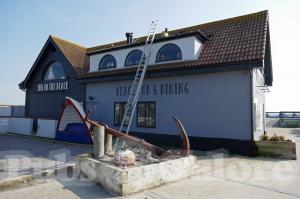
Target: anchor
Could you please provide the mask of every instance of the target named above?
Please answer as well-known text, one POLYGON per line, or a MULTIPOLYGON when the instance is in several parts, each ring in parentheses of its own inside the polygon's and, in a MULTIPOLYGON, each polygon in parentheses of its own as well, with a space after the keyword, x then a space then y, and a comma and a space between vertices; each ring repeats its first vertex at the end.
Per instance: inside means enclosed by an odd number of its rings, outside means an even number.
MULTIPOLYGON (((162 148, 152 144, 142 139, 126 134, 114 129, 109 127, 107 124, 94 121, 88 118, 89 117, 90 117, 92 113, 93 112, 89 111, 84 120, 94 127, 99 127, 103 126, 105 129, 105 134, 109 134, 125 141, 131 142, 144 148, 150 151, 159 157, 165 157, 175 153, 172 151, 168 151, 162 148)), ((176 125, 179 130, 179 133, 182 140, 182 147, 183 155, 185 156, 189 156, 190 154, 190 146, 189 139, 185 130, 182 124, 179 119, 175 116, 174 115, 173 119, 176 125)))

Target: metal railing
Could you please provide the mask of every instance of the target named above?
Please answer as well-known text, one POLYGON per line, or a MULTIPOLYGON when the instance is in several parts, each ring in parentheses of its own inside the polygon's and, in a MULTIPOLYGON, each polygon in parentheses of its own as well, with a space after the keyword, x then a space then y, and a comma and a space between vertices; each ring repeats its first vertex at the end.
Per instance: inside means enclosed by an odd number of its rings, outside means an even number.
POLYGON ((280 112, 266 112, 266 118, 273 118, 288 119, 300 119, 300 112, 295 112, 297 111, 291 112, 286 111, 282 111, 280 112))

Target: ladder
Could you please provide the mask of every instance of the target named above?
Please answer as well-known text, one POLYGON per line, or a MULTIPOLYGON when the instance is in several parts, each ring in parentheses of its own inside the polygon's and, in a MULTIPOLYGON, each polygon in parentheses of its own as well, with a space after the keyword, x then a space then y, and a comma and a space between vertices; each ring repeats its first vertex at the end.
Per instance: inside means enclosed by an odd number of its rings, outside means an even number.
MULTIPOLYGON (((139 99, 142 86, 146 71, 149 64, 149 60, 151 56, 151 52, 152 46, 155 36, 156 29, 158 22, 158 20, 151 22, 148 34, 143 50, 142 55, 139 62, 135 76, 132 86, 130 90, 130 94, 127 102, 125 106, 125 109, 122 121, 120 127, 119 131, 124 132, 129 133, 130 128, 132 121, 133 116, 136 108, 137 102, 139 99)), ((114 146, 114 150, 116 150, 118 143, 119 138, 117 138, 114 146)), ((124 140, 122 147, 126 146, 125 145, 125 142, 124 140)))

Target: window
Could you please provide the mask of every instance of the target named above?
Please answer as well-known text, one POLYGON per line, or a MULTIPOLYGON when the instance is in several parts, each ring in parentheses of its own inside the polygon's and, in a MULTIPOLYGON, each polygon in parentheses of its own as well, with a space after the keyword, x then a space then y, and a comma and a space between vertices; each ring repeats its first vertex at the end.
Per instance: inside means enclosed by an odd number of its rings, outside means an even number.
POLYGON ((117 66, 116 61, 116 60, 113 55, 107 54, 109 55, 105 55, 101 60, 99 64, 99 69, 102 69, 113 68, 117 66))
MULTIPOLYGON (((134 50, 133 50, 128 54, 125 62, 125 66, 127 66, 138 65, 140 61, 141 57, 143 53, 141 50, 136 49, 134 50)), ((142 62, 142 64, 145 60, 145 56, 144 59, 142 62)))
POLYGON ((137 127, 151 128, 155 128, 156 122, 156 106, 155 102, 138 102, 137 107, 137 127))
POLYGON ((65 79, 65 75, 63 67, 60 62, 54 62, 50 64, 47 69, 45 73, 44 72, 43 80, 45 81, 50 80, 65 79))
MULTIPOLYGON (((124 115, 126 104, 128 102, 116 102, 114 105, 114 125, 116 126, 120 126, 124 115)), ((128 125, 129 118, 128 115, 124 124, 127 125, 128 125)))
POLYGON ((160 49, 157 54, 156 58, 156 62, 170 61, 175 60, 181 60, 182 58, 182 53, 180 49, 177 45, 173 44, 167 44, 160 48, 160 49))

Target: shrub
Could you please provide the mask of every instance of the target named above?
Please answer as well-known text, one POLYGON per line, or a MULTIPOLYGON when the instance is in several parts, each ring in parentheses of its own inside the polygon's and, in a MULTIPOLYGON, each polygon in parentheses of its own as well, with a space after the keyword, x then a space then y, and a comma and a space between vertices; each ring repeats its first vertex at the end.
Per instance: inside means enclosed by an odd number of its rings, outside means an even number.
POLYGON ((285 137, 281 135, 282 136, 279 136, 280 141, 286 141, 286 138, 285 137))
POLYGON ((260 136, 259 139, 265 141, 286 141, 291 142, 291 140, 287 139, 283 136, 282 135, 278 136, 279 135, 275 134, 270 137, 266 134, 266 132, 260 136))
POLYGON ((259 138, 261 139, 259 140, 267 141, 269 138, 269 136, 265 134, 262 134, 259 138))
MULTIPOLYGON (((273 141, 282 141, 280 137, 281 136, 279 136, 275 134, 268 140, 273 141)), ((282 137, 283 137, 283 136, 282 135, 282 137)))

